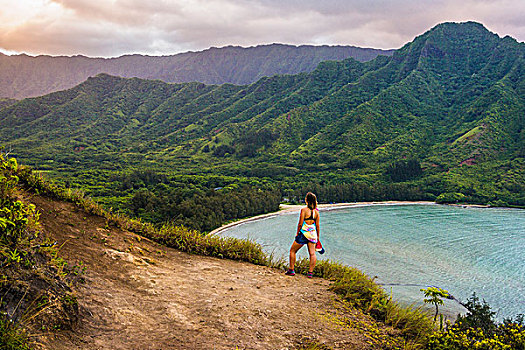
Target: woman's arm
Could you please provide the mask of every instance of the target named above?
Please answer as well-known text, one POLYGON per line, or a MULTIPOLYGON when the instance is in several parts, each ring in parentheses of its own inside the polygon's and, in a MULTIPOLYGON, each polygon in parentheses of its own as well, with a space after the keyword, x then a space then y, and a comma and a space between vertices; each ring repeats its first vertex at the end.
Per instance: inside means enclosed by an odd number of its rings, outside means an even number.
POLYGON ((300 216, 298 225, 296 235, 296 237, 299 233, 301 228, 302 228, 304 220, 305 213, 305 209, 303 207, 300 212, 300 216))
POLYGON ((318 238, 319 241, 320 239, 320 219, 319 210, 316 209, 317 213, 315 220, 316 229, 318 238))

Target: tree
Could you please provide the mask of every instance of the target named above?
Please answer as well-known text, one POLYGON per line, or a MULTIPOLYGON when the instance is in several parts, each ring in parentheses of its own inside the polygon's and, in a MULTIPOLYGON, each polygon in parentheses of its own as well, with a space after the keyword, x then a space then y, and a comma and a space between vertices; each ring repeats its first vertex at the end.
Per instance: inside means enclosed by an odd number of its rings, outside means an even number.
POLYGON ((213 150, 213 155, 217 157, 223 157, 227 154, 231 154, 235 153, 235 148, 231 146, 227 145, 221 145, 217 147, 216 147, 214 151, 213 150))
POLYGON ((478 296, 474 292, 466 303, 461 304, 469 311, 465 316, 459 315, 456 321, 462 329, 473 328, 479 328, 483 330, 486 334, 491 334, 496 330, 496 325, 494 321, 494 317, 497 313, 493 311, 485 300, 481 302, 478 296))
POLYGON ((393 181, 397 182, 410 180, 415 178, 419 176, 423 173, 421 166, 418 160, 414 159, 410 159, 404 160, 397 161, 392 164, 387 168, 386 172, 390 177, 393 181))
POLYGON ((434 317, 434 322, 436 321, 438 313, 438 305, 443 305, 444 303, 442 299, 440 298, 449 298, 450 295, 447 291, 437 287, 427 287, 429 288, 419 290, 423 292, 426 298, 424 300, 425 303, 434 304, 435 306, 436 311, 434 317))

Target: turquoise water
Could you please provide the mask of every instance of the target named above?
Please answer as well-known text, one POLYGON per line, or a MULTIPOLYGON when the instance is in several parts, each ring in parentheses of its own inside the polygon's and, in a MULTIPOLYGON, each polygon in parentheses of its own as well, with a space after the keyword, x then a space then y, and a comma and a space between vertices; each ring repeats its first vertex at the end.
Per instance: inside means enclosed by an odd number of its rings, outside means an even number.
MULTIPOLYGON (((358 268, 370 276, 377 276, 377 281, 398 300, 410 303, 420 303, 423 298, 420 289, 431 284, 447 290, 458 299, 465 300, 474 292, 489 303, 499 319, 525 313, 525 210, 486 208, 468 208, 434 205, 375 205, 321 211, 321 237, 326 253, 318 258, 338 261, 358 268)), ((266 251, 286 258, 297 227, 298 213, 284 214, 242 224, 221 232, 221 235, 252 239, 261 244, 266 251)), ((449 300, 443 310, 450 316, 464 311, 459 304, 449 300)), ((299 253, 299 257, 308 257, 304 246, 299 253)))

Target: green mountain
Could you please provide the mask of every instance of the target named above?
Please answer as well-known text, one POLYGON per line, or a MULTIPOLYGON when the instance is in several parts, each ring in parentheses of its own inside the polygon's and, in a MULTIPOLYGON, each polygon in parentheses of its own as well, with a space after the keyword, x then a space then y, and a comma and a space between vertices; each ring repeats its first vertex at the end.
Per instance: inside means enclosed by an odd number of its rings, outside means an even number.
POLYGON ((220 48, 212 48, 197 52, 189 52, 167 56, 128 55, 115 58, 91 58, 82 56, 64 57, 18 55, 8 56, 0 53, 0 97, 21 98, 40 96, 52 92, 71 88, 92 76, 102 73, 124 77, 137 77, 147 79, 157 79, 167 82, 200 82, 208 84, 221 84, 225 83, 242 84, 250 84, 265 76, 272 76, 278 74, 294 74, 313 71, 322 60, 340 60, 351 57, 359 61, 368 61, 380 55, 392 55, 393 51, 349 46, 317 46, 305 45, 299 46, 275 44, 245 48, 231 46, 220 48))
POLYGON ((18 101, 14 99, 4 98, 0 98, 0 109, 13 104, 17 102, 18 101))
POLYGON ((111 204, 128 208, 138 189, 148 189, 148 198, 170 192, 140 172, 145 169, 157 173, 224 177, 213 185, 244 184, 278 184, 284 197, 300 199, 305 188, 314 189, 323 201, 342 201, 372 199, 436 199, 446 201, 462 200, 481 203, 525 205, 525 100, 524 63, 525 45, 509 37, 501 38, 474 22, 440 24, 396 51, 392 57, 380 56, 366 63, 350 59, 321 63, 313 72, 264 78, 250 85, 205 85, 201 83, 169 84, 158 81, 119 78, 103 74, 88 80, 72 89, 21 101, 0 110, 0 139, 11 152, 25 162, 58 175, 76 174, 68 180, 87 189, 91 194, 104 198, 112 196, 111 204), (132 186, 121 186, 129 177, 114 174, 129 174, 134 172, 132 186))

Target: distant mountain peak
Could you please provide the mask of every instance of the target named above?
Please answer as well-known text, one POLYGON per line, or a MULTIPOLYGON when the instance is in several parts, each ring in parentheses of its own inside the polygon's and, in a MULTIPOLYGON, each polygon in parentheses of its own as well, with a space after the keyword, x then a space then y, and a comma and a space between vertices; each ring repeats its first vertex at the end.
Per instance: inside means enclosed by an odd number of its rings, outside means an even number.
POLYGON ((171 83, 192 82, 196 81, 207 84, 217 84, 230 83, 238 85, 250 84, 263 77, 314 71, 320 62, 330 60, 339 61, 350 57, 362 62, 371 60, 379 55, 391 56, 393 50, 370 49, 351 46, 334 46, 292 45, 275 43, 250 47, 230 46, 164 56, 151 56, 136 54, 122 56, 114 58, 93 58, 82 56, 30 56, 24 55, 0 56, 0 97, 22 98, 37 96, 74 87, 89 77, 102 73, 129 78, 134 77, 146 79, 156 79, 171 83))
POLYGON ((394 53, 393 60, 398 63, 403 62, 405 72, 416 70, 429 70, 435 72, 454 71, 454 74, 465 75, 471 75, 482 69, 487 62, 504 46, 512 50, 521 50, 525 52, 525 45, 514 40, 502 39, 496 34, 490 31, 481 23, 471 21, 462 23, 448 22, 439 24, 415 38, 412 42, 408 43, 394 53))
POLYGON ((430 31, 441 28, 465 28, 481 30, 489 32, 489 31, 482 23, 474 21, 469 21, 459 22, 449 21, 447 22, 443 22, 436 25, 432 28, 431 27, 430 31))
POLYGON ((415 37, 414 40, 404 45, 403 48, 420 44, 425 41, 456 41, 462 44, 466 43, 465 39, 469 39, 482 40, 486 38, 495 39, 500 38, 497 34, 490 32, 483 24, 476 22, 471 21, 467 22, 446 22, 438 24, 432 28, 420 35, 415 37))

